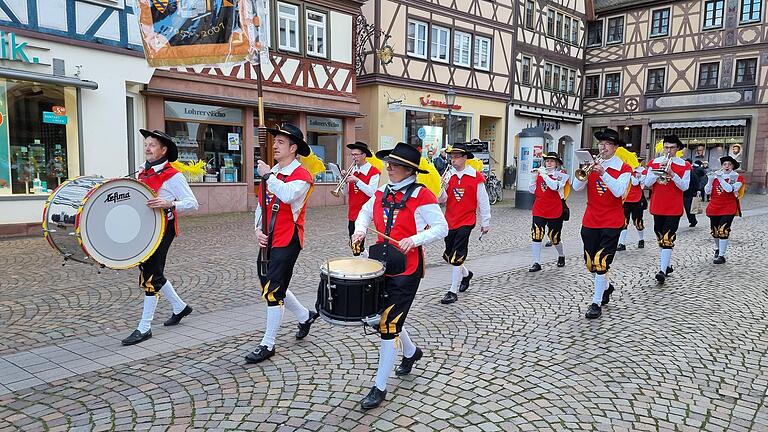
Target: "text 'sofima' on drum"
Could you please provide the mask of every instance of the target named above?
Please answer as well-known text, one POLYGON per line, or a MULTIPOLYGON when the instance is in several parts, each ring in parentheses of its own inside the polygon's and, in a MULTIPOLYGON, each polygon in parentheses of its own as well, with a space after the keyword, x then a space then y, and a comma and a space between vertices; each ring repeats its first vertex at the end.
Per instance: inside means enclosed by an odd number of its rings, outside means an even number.
POLYGON ((147 207, 146 202, 156 196, 150 188, 137 180, 127 178, 105 179, 101 177, 83 176, 63 183, 49 197, 44 208, 42 225, 44 234, 50 245, 66 259, 87 264, 95 264, 114 269, 126 269, 134 267, 148 259, 160 244, 166 225, 166 219, 163 211, 147 207))

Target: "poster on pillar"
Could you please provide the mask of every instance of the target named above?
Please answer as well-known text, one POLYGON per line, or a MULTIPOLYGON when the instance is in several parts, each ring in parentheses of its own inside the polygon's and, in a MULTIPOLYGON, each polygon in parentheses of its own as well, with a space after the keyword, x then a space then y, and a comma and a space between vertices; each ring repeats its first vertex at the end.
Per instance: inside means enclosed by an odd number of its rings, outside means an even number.
POLYGON ((135 0, 138 10, 139 27, 146 58, 150 66, 179 66, 232 64, 247 61, 257 63, 268 58, 269 13, 268 0, 135 0))

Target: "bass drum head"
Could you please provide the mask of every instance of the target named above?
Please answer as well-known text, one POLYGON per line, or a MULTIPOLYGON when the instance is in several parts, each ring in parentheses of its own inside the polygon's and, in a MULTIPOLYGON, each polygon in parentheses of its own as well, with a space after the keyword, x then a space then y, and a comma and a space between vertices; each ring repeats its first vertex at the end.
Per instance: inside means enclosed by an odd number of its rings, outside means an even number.
POLYGON ((107 181, 90 191, 82 207, 78 227, 83 249, 97 262, 107 267, 115 269, 126 269, 131 268, 147 260, 158 247, 165 230, 166 220, 162 210, 152 209, 146 206, 147 201, 155 196, 154 192, 147 186, 139 181, 127 178, 120 178, 107 181))
POLYGON ((378 261, 366 258, 336 258, 328 261, 321 266, 321 271, 323 275, 345 279, 368 279, 377 277, 384 274, 384 266, 378 261))

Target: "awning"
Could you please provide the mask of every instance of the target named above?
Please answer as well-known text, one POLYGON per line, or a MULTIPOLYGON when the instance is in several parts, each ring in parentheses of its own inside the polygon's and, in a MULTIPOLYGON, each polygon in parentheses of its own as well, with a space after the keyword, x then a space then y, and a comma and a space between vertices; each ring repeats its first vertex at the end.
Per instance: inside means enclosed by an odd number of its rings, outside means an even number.
POLYGON ((746 126, 748 120, 744 119, 729 119, 725 120, 710 120, 700 121, 678 122, 651 123, 651 129, 665 129, 688 128, 718 127, 725 126, 746 126))
POLYGON ((5 78, 26 81, 30 81, 57 85, 82 88, 93 90, 98 89, 98 84, 93 81, 82 80, 78 78, 72 77, 51 75, 34 72, 19 70, 4 68, 0 68, 0 78, 5 78))

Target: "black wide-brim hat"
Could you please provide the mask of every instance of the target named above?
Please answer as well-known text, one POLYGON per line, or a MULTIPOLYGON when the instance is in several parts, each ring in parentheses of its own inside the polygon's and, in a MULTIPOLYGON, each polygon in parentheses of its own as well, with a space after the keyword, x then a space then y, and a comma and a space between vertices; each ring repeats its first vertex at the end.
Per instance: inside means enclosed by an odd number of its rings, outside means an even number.
POLYGON ((557 152, 547 152, 543 157, 544 160, 548 159, 552 159, 557 161, 560 165, 563 165, 563 160, 562 160, 557 152))
POLYGON ((719 159, 722 166, 723 161, 724 162, 731 162, 733 165, 733 170, 737 170, 740 166, 740 164, 737 160, 732 157, 728 155, 727 155, 725 156, 724 156, 719 159))
POLYGON ((346 145, 347 148, 352 149, 356 149, 361 151, 365 153, 367 157, 371 157, 372 153, 366 143, 360 141, 356 141, 356 142, 349 144, 346 145))
POLYGON ((474 158, 474 154, 470 151, 467 148, 466 144, 464 143, 455 143, 454 145, 448 148, 447 152, 450 153, 456 152, 460 152, 466 155, 467 159, 472 159, 474 158))
POLYGON ((272 136, 285 135, 289 137, 293 143, 297 145, 297 154, 301 156, 310 156, 311 150, 304 138, 304 135, 301 129, 289 123, 283 123, 276 128, 267 128, 267 130, 272 136))
POLYGON ((685 148, 685 145, 676 135, 672 134, 670 135, 665 135, 663 138, 663 142, 667 143, 672 143, 676 144, 679 150, 685 148))
POLYGON ((376 153, 376 157, 384 161, 414 169, 417 173, 426 174, 429 172, 419 168, 421 153, 414 147, 403 142, 399 142, 392 150, 381 150, 376 153))
POLYGON ((140 132, 144 138, 151 137, 156 138, 163 145, 167 148, 166 156, 169 162, 175 162, 178 158, 178 148, 174 140, 171 136, 164 132, 159 130, 155 130, 151 131, 144 129, 139 129, 140 132))
POLYGON ((623 147, 625 144, 620 138, 618 132, 609 128, 607 128, 602 131, 595 132, 594 137, 599 141, 611 141, 614 145, 623 147))

